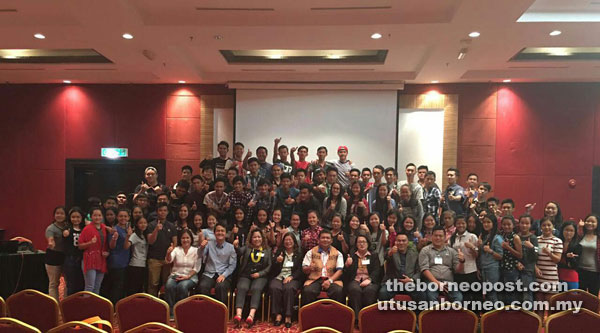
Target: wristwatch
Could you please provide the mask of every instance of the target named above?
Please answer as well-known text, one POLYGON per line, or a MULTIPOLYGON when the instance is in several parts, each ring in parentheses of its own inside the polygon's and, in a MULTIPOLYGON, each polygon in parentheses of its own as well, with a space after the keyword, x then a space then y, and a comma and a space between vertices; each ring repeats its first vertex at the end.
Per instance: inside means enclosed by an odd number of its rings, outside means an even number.
POLYGON ((330 278, 328 280, 330 284, 333 284, 334 281, 330 278))

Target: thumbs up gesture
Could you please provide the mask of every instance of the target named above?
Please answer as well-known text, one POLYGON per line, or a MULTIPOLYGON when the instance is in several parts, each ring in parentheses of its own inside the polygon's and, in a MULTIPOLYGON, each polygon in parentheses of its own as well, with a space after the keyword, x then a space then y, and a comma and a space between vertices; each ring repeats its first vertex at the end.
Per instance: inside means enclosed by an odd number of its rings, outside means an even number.
POLYGON ((133 230, 130 225, 127 230, 127 235, 128 237, 132 235, 133 231, 133 230))
POLYGON ((233 242, 233 246, 236 248, 240 247, 239 246, 239 236, 236 236, 235 240, 233 242))
POLYGON ((174 245, 172 242, 167 250, 167 257, 174 249, 174 245))
POLYGON ((351 266, 353 262, 352 257, 349 255, 348 255, 345 265, 347 267, 351 266))
POLYGON ((205 239, 203 239, 200 245, 201 248, 204 249, 208 243, 208 241, 205 237, 205 239))
POLYGON ((463 261, 465 260, 464 258, 464 254, 461 249, 458 249, 458 257, 459 261, 463 261))
POLYGON ((117 240, 119 236, 119 235, 116 229, 115 230, 112 236, 113 241, 114 240, 117 240))
POLYGON ((282 263, 284 259, 283 256, 283 252, 276 258, 278 259, 276 259, 278 263, 282 263))
POLYGON ((235 225, 234 223, 233 229, 232 227, 232 232, 233 234, 237 234, 239 232, 239 228, 236 223, 235 225))

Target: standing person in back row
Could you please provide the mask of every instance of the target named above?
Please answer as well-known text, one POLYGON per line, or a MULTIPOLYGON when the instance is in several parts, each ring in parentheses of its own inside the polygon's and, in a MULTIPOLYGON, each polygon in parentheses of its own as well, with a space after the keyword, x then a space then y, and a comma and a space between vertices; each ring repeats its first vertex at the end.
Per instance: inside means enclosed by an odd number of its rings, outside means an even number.
POLYGON ((352 170, 355 166, 347 159, 348 151, 347 146, 338 146, 337 152, 339 159, 337 160, 331 161, 332 165, 337 169, 338 173, 338 181, 342 186, 342 188, 346 188, 350 183, 349 176, 351 168, 352 170))
POLYGON ((217 148, 219 156, 212 159, 210 155, 199 164, 200 168, 205 169, 212 169, 214 178, 223 177, 227 177, 227 171, 230 167, 234 165, 233 161, 226 156, 229 150, 229 143, 225 141, 218 142, 217 148))
POLYGON ((464 188, 458 184, 458 179, 460 175, 458 169, 454 168, 449 168, 447 171, 447 176, 448 186, 445 191, 443 197, 444 202, 442 207, 444 211, 446 210, 450 210, 454 211, 457 215, 465 215, 464 206, 464 202, 466 198, 464 192, 464 188))

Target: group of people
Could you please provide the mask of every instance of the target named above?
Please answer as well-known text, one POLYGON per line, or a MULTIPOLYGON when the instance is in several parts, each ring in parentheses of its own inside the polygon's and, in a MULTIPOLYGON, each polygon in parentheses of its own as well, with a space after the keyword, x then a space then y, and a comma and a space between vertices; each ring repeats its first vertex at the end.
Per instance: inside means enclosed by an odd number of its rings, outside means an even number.
POLYGON ((103 199, 89 198, 89 209, 57 207, 46 233, 48 244, 46 259, 50 295, 58 299, 58 282, 64 272, 68 294, 83 290, 105 295, 114 303, 126 295, 141 292, 158 295, 162 284, 165 288, 165 297, 170 306, 194 292, 209 295, 227 304, 228 293, 237 288, 234 322, 240 327, 247 294, 250 298, 246 324, 252 327, 263 291, 271 294, 274 325, 290 326, 297 293, 302 292, 301 302, 306 305, 323 295, 341 302, 348 296, 350 306, 356 311, 379 300, 388 300, 399 294, 408 294, 413 300, 436 301, 442 293, 451 300, 522 301, 543 300, 560 290, 560 282, 565 282, 569 288, 582 288, 597 296, 600 283, 600 243, 597 215, 591 214, 579 222, 563 220, 559 203, 551 201, 546 204, 543 217, 536 219, 529 214, 534 205, 526 205, 527 214, 514 217, 515 202, 509 198, 501 200, 488 196, 492 186, 479 180, 476 174, 468 174, 465 187, 460 185, 458 168, 449 168, 445 174, 449 186, 442 190, 436 183, 436 174, 424 165, 407 164, 405 168, 406 179, 400 180, 396 169, 379 165, 358 170, 348 158, 348 147, 338 146, 336 160, 327 161, 327 147, 318 147, 316 160, 308 162, 308 148, 304 146, 287 148, 279 138, 274 140, 274 157, 267 163, 268 149, 262 146, 256 149, 256 157, 239 142, 234 145, 232 158, 228 158, 229 143, 218 143, 219 156, 207 158, 200 163, 201 173, 194 175, 192 166, 182 167, 181 180, 169 187, 158 182, 155 167, 146 168, 144 181, 132 192, 121 192, 103 199), (449 282, 515 282, 519 280, 526 286, 535 281, 549 286, 542 292, 516 291, 498 293, 448 290, 449 282), (420 281, 433 283, 439 287, 422 290, 389 287, 416 284, 420 281))

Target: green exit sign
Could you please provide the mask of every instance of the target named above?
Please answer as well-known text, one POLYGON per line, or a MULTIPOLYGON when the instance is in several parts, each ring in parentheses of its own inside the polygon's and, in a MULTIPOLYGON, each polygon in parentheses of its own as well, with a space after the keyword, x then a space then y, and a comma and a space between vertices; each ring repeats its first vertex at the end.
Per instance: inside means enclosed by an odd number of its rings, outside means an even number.
POLYGON ((111 158, 119 158, 128 157, 128 149, 126 148, 101 148, 101 155, 102 157, 111 158))

